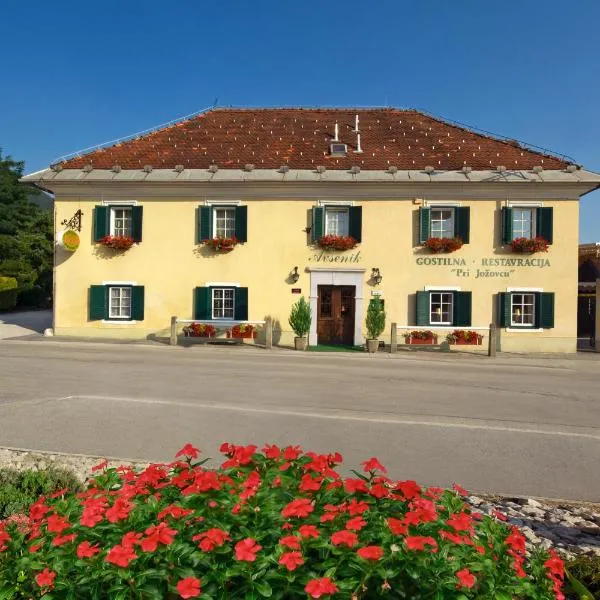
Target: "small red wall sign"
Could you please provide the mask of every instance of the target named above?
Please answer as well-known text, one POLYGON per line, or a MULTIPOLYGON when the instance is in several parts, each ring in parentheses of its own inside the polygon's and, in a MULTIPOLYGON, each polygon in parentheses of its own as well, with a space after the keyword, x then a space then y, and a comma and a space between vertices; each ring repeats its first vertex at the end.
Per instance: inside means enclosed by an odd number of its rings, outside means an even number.
POLYGON ((293 293, 291 294, 300 294, 301 292, 301 288, 292 288, 291 292, 293 293))

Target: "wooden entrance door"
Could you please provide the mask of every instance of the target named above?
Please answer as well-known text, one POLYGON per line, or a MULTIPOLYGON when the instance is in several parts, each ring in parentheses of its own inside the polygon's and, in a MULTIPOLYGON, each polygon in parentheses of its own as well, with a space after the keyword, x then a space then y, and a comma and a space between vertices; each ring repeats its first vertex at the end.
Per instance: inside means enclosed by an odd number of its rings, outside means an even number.
POLYGON ((355 286, 340 286, 318 285, 317 335, 319 344, 353 345, 354 341, 355 311, 355 286))

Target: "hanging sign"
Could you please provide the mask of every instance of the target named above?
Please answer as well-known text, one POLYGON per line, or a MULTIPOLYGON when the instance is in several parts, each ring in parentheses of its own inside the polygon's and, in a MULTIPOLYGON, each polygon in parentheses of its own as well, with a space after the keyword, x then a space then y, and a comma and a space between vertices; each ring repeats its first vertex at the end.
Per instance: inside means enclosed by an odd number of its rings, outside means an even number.
POLYGON ((74 252, 79 248, 80 242, 80 238, 79 234, 75 231, 71 229, 67 229, 62 231, 58 233, 57 238, 57 245, 66 250, 70 252, 74 252))

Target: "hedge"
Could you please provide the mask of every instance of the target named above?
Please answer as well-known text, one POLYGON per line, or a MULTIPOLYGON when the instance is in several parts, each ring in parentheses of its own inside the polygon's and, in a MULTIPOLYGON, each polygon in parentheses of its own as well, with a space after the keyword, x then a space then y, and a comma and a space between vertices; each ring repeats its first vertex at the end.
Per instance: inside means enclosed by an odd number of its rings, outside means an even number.
POLYGON ((16 278, 0 276, 0 310, 12 310, 16 307, 18 291, 18 286, 16 278))
POLYGON ((221 599, 295 598, 451 600, 539 600, 562 599, 563 563, 552 551, 527 551, 524 536, 499 513, 492 517, 474 511, 465 501, 465 491, 457 485, 451 490, 420 486, 416 482, 391 480, 376 457, 362 463, 363 471, 344 478, 335 468, 343 459, 336 453, 326 455, 269 445, 259 453, 256 446, 222 445, 226 459, 219 469, 206 469, 197 449, 187 444, 170 464, 154 464, 139 472, 129 467, 106 468, 106 461, 98 464, 83 493, 58 492, 38 499, 24 516, 14 516, 0 527, 0 598, 84 598, 139 599, 188 598, 221 599))

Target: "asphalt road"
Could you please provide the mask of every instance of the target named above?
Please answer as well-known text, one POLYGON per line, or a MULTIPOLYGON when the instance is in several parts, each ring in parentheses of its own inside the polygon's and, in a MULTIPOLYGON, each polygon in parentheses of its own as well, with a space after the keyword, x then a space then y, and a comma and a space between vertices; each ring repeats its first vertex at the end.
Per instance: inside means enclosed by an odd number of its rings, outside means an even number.
POLYGON ((360 461, 375 455, 387 465, 392 477, 445 486, 457 481, 471 490, 521 495, 600 501, 600 375, 600 355, 565 358, 496 358, 424 353, 367 355, 298 353, 281 350, 266 351, 254 348, 170 347, 7 340, 0 343, 0 446, 149 460, 168 460, 188 440, 203 449, 207 456, 216 457, 220 442, 300 444, 306 449, 343 452, 346 468, 358 468, 360 461))

